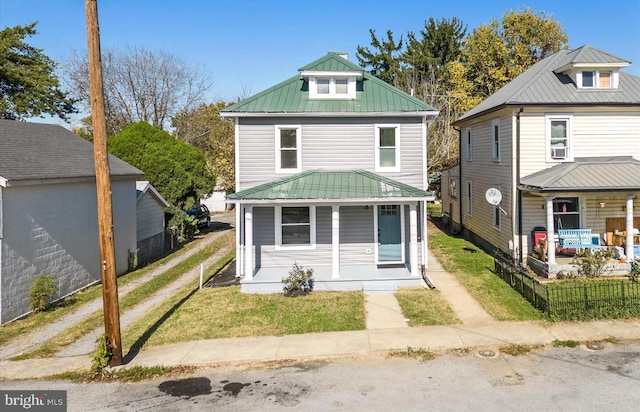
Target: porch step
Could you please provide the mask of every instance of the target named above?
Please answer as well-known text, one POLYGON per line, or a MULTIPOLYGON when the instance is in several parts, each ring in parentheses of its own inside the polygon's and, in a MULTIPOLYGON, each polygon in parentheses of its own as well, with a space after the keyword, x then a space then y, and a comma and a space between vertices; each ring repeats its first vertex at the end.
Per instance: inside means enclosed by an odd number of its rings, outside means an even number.
POLYGON ((395 292, 398 290, 398 286, 397 281, 362 281, 362 288, 363 292, 370 293, 382 293, 395 292))

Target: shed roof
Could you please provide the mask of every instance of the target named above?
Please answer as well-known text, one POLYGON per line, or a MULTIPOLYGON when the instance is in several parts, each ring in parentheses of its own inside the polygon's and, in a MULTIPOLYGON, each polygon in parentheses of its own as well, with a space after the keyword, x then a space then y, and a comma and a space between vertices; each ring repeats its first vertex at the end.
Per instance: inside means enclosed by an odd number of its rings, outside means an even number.
POLYGON ((366 72, 360 67, 342 57, 337 53, 328 53, 327 55, 308 64, 299 69, 300 73, 253 96, 243 100, 221 111, 222 115, 231 117, 240 116, 272 115, 281 116, 301 115, 310 116, 361 116, 369 114, 393 114, 401 116, 435 116, 438 112, 434 107, 380 80, 366 72), (349 72, 363 72, 362 79, 357 82, 356 99, 309 99, 308 80, 302 75, 306 71, 349 72))
POLYGON ((454 122, 456 125, 466 120, 507 106, 534 105, 640 105, 640 77, 619 71, 619 84, 617 89, 578 89, 569 76, 557 71, 568 65, 589 62, 595 66, 605 63, 621 66, 629 62, 592 47, 587 45, 574 50, 562 50, 538 62, 454 122))
MULTIPOLYGON (((92 144, 59 125, 33 123, 10 120, 0 119, 0 186, 7 186, 23 184, 35 181, 53 181, 95 179, 94 153, 92 144)), ((112 178, 129 178, 134 179, 144 175, 140 170, 109 154, 110 174, 112 178)))
POLYGON ((363 170, 332 171, 316 170, 314 171, 307 171, 270 182, 232 194, 227 195, 227 200, 234 203, 240 203, 250 201, 265 201, 269 202, 280 201, 302 200, 317 201, 324 200, 328 201, 345 200, 369 201, 398 199, 429 200, 433 199, 433 194, 406 184, 363 170))
POLYGON ((157 199, 164 207, 168 207, 169 203, 165 199, 155 188, 149 181, 136 181, 136 196, 138 203, 142 197, 145 193, 149 193, 157 199))
POLYGON ((628 156, 618 156, 616 157, 599 157, 577 158, 571 163, 563 163, 543 170, 521 178, 521 187, 533 191, 591 191, 640 190, 640 161, 628 156))

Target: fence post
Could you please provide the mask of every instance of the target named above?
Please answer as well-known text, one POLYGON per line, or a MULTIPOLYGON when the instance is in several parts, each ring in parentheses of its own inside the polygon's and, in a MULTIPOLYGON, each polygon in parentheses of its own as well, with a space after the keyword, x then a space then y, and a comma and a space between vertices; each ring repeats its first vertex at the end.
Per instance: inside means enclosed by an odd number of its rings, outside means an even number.
POLYGON ((624 280, 621 280, 621 288, 622 306, 624 308, 626 308, 625 289, 624 286, 624 280))
POLYGON ((549 289, 549 288, 546 284, 545 286, 546 298, 546 311, 548 316, 550 316, 551 313, 550 308, 551 304, 550 306, 549 289))
POLYGON ((584 294, 585 308, 585 312, 588 312, 589 307, 588 296, 588 289, 586 285, 586 283, 583 287, 584 294))

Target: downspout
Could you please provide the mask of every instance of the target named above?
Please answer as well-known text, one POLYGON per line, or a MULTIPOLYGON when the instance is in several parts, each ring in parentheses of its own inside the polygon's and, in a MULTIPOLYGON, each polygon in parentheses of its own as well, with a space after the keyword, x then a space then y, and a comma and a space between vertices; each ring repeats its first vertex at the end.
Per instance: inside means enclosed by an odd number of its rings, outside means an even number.
POLYGON ((516 115, 516 180, 517 200, 516 209, 518 224, 518 262, 519 266, 523 266, 523 242, 522 231, 523 227, 522 210, 522 192, 520 187, 521 183, 520 180, 521 176, 520 165, 520 145, 521 141, 520 130, 521 130, 520 121, 521 114, 524 110, 524 106, 521 105, 516 115))

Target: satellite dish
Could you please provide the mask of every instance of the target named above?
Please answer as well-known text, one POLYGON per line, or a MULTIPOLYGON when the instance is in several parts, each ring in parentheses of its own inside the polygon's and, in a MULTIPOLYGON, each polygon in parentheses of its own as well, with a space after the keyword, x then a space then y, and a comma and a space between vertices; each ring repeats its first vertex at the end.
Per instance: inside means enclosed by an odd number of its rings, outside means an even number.
POLYGON ((500 191, 496 188, 490 188, 486 191, 485 195, 486 201, 490 204, 496 206, 500 204, 502 200, 502 195, 500 191))

